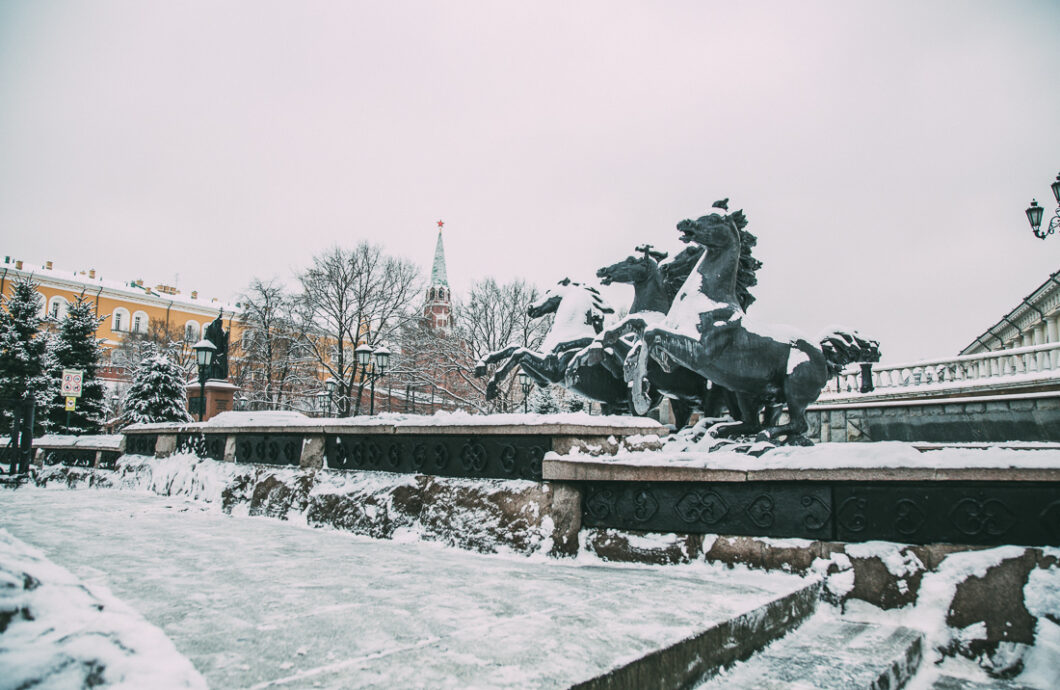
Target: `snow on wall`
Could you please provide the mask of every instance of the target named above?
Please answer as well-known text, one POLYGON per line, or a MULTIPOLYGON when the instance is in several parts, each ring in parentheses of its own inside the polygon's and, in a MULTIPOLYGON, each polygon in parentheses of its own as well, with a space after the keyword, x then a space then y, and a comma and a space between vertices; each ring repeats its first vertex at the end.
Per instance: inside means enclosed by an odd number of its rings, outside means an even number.
POLYGON ((145 620, 134 610, 115 598, 103 586, 88 587, 67 570, 50 562, 41 552, 0 529, 0 623, 5 623, 0 651, 0 686, 14 688, 32 687, 63 688, 93 687, 134 690, 144 688, 162 689, 175 688, 206 689, 206 681, 162 631, 145 620))
POLYGON ((577 549, 576 534, 566 532, 551 517, 553 493, 549 485, 523 480, 473 480, 367 471, 347 472, 226 463, 184 454, 161 459, 144 456, 122 456, 112 472, 53 466, 37 469, 37 484, 93 485, 154 492, 163 495, 181 496, 211 504, 228 513, 272 516, 316 526, 329 526, 373 537, 436 541, 484 553, 507 552, 528 555, 538 553, 561 555, 577 549))

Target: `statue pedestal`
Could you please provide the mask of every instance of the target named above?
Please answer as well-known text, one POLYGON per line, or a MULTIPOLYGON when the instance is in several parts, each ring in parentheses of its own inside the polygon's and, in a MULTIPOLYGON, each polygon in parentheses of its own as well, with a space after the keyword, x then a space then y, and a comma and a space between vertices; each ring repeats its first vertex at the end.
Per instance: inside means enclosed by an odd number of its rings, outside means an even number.
MULTIPOLYGON (((205 382, 205 407, 202 419, 205 421, 222 412, 233 410, 234 397, 239 387, 226 381, 217 379, 210 379, 205 382)), ((199 418, 201 388, 199 383, 195 381, 187 384, 186 389, 188 404, 188 411, 197 422, 199 418)))

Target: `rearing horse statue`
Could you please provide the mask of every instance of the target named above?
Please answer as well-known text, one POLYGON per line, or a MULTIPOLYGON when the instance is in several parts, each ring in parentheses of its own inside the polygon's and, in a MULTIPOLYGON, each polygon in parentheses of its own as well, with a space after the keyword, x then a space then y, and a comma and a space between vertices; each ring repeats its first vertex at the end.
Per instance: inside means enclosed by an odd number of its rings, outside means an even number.
POLYGON ((736 221, 740 211, 729 214, 723 205, 695 221, 685 220, 678 224, 684 242, 695 242, 706 249, 661 323, 647 326, 643 337, 651 358, 668 371, 679 365, 735 392, 742 421, 719 430, 722 435, 762 432, 761 436, 770 440, 783 435, 788 443, 809 444, 804 434, 808 427, 805 417, 806 407, 816 400, 830 376, 853 361, 876 361, 879 357, 878 343, 845 333, 830 334, 818 346, 796 332, 756 325, 747 318, 737 292, 737 276, 740 269, 741 237, 736 221), (775 414, 769 416, 764 429, 762 416, 767 405, 778 412, 781 404, 787 407, 789 422, 780 426, 775 414), (831 346, 837 340, 849 346, 844 349, 831 346))
MULTIPOLYGON (((562 383, 569 365, 578 352, 590 345, 612 318, 614 311, 603 299, 598 290, 566 278, 550 288, 540 300, 528 306, 529 317, 539 318, 551 313, 555 314, 552 327, 546 336, 539 352, 518 346, 511 346, 485 356, 476 364, 475 375, 484 377, 487 365, 507 359, 487 384, 486 400, 495 399, 500 384, 516 366, 521 367, 539 386, 562 383)), ((627 395, 625 383, 600 363, 594 363, 583 371, 575 385, 567 387, 584 397, 601 402, 611 408, 624 408, 627 395)))

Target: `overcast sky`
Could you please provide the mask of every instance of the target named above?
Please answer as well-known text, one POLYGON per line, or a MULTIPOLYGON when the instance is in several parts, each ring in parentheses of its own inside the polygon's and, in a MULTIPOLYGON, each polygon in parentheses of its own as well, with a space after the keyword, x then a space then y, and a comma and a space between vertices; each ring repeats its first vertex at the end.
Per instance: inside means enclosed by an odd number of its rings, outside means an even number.
MULTIPOLYGON (((439 218, 443 219, 450 283, 459 294, 481 277, 525 278, 543 287, 565 277, 593 281, 596 268, 626 257, 639 242, 678 252, 676 222, 701 215, 722 196, 746 211, 763 262, 752 315, 815 333, 836 322, 880 339, 885 361, 954 355, 1060 267, 1060 235, 1041 242, 1030 233, 1023 211, 1032 196, 1053 205, 1049 186, 1060 169, 1060 2, 1037 2, 468 2, 40 2, 0 0, 0 254, 72 270, 95 268, 108 278, 171 284, 232 300, 253 276, 290 278, 320 250, 366 239, 430 268, 439 218)), ((607 294, 627 308, 633 292, 623 286, 607 294)))

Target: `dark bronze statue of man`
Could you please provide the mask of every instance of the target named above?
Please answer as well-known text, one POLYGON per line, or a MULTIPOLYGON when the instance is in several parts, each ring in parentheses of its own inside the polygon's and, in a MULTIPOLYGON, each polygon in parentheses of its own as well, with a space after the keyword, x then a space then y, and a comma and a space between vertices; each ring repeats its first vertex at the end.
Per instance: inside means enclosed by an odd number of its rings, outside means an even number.
POLYGON ((229 331, 224 331, 222 318, 223 314, 223 309, 214 321, 209 324, 204 335, 205 339, 213 343, 216 348, 207 375, 207 379, 215 379, 226 380, 228 376, 228 363, 227 359, 229 339, 229 331))

